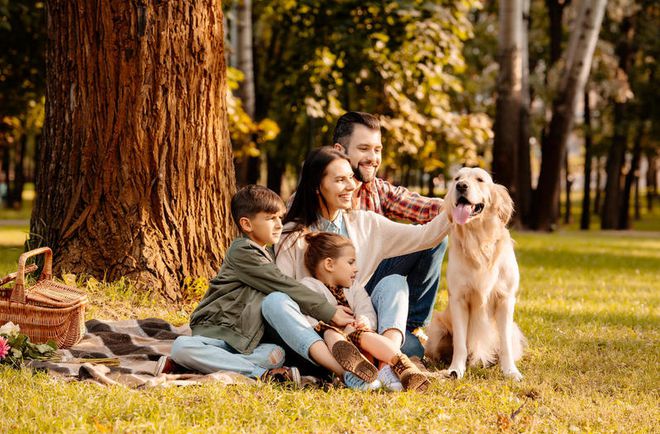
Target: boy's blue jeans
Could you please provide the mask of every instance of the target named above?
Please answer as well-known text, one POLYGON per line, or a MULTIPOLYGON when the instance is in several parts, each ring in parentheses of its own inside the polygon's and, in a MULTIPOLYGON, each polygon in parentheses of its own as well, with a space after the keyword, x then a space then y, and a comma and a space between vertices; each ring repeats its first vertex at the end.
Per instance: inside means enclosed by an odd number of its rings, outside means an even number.
MULTIPOLYGON (((417 328, 428 325, 434 306, 440 280, 442 261, 447 248, 447 237, 439 245, 433 248, 397 257, 387 259, 382 261, 376 271, 367 284, 365 288, 372 296, 378 284, 383 278, 393 275, 405 276, 405 282, 408 288, 409 296, 409 305, 407 319, 407 329, 405 341, 402 350, 406 355, 423 357, 424 350, 417 337, 409 333, 417 328)), ((376 309, 379 316, 380 312, 376 309)))
POLYGON ((282 367, 284 360, 284 350, 277 345, 264 343, 258 345, 251 354, 241 354, 235 350, 223 340, 206 337, 197 335, 198 336, 180 336, 174 341, 170 357, 178 364, 188 369, 207 374, 223 370, 236 372, 254 378, 260 378, 267 370, 282 367))
MULTIPOLYGON (((262 302, 262 313, 264 318, 291 349, 314 364, 309 354, 309 350, 314 343, 323 340, 309 323, 296 302, 291 299, 286 293, 275 292, 268 295, 262 302)), ((388 329, 398 329, 405 337, 406 319, 408 308, 408 292, 405 280, 402 276, 393 275, 381 280, 372 294, 372 302, 378 314, 378 332, 381 333, 388 329)))

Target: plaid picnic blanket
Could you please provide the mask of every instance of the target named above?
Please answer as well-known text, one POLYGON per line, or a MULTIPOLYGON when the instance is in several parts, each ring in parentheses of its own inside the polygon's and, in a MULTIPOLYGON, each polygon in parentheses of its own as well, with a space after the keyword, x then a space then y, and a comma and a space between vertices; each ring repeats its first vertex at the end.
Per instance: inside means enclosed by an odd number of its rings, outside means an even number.
POLYGON ((176 327, 161 319, 150 318, 139 320, 107 321, 91 320, 86 322, 87 332, 79 343, 67 349, 58 350, 58 361, 33 361, 30 366, 39 370, 45 370, 51 375, 71 381, 89 381, 107 385, 121 384, 134 388, 160 386, 197 384, 216 381, 228 384, 243 383, 252 384, 256 381, 235 372, 218 372, 206 375, 194 374, 161 374, 154 377, 157 361, 161 356, 170 354, 172 343, 178 336, 191 334, 188 325, 176 327))

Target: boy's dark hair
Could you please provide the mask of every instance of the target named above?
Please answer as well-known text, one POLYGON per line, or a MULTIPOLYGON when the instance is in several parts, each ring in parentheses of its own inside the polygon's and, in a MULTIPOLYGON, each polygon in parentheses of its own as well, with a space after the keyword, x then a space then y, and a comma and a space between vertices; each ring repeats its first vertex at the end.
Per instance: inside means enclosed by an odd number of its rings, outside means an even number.
POLYGON ((240 231, 242 231, 239 222, 242 217, 252 218, 260 212, 273 213, 284 211, 285 207, 283 200, 273 191, 263 186, 251 184, 242 188, 235 193, 231 200, 231 212, 234 222, 240 231))
POLYGON ((363 112, 356 112, 352 111, 346 113, 339 118, 335 126, 333 137, 333 143, 338 143, 345 147, 348 145, 348 139, 353 132, 355 124, 363 125, 372 130, 380 131, 381 126, 378 118, 371 114, 363 112))

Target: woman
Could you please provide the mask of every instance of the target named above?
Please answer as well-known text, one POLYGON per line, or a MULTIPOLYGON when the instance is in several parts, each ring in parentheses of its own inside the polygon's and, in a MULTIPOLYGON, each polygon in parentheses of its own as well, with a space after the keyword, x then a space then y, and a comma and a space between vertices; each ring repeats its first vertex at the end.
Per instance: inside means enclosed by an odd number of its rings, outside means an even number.
MULTIPOLYGON (((334 232, 350 238, 355 246, 358 272, 355 283, 364 287, 382 260, 430 248, 439 244, 448 232, 449 224, 444 211, 426 225, 413 225, 396 223, 376 213, 351 209, 354 189, 353 171, 346 156, 340 152, 329 147, 312 150, 305 160, 296 194, 285 218, 282 238, 276 247, 276 262, 282 272, 298 280, 310 275, 304 264, 304 254, 307 246, 303 234, 316 231, 334 232)), ((318 342, 323 342, 321 337, 311 328, 295 303, 285 294, 275 293, 266 297, 262 305, 262 312, 266 320, 292 349, 309 360, 325 365, 317 355, 318 342)), ((408 308, 407 286, 403 276, 392 275, 382 279, 370 294, 378 316, 378 333, 388 337, 399 347, 403 344, 408 308)))

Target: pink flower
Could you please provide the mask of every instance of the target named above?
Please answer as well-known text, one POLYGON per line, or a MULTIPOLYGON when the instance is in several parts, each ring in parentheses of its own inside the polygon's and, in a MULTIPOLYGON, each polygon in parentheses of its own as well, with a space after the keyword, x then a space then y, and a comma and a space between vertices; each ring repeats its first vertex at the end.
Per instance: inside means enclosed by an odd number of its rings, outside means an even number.
POLYGON ((5 358, 7 355, 9 351, 10 347, 6 338, 0 336, 0 360, 5 358))

